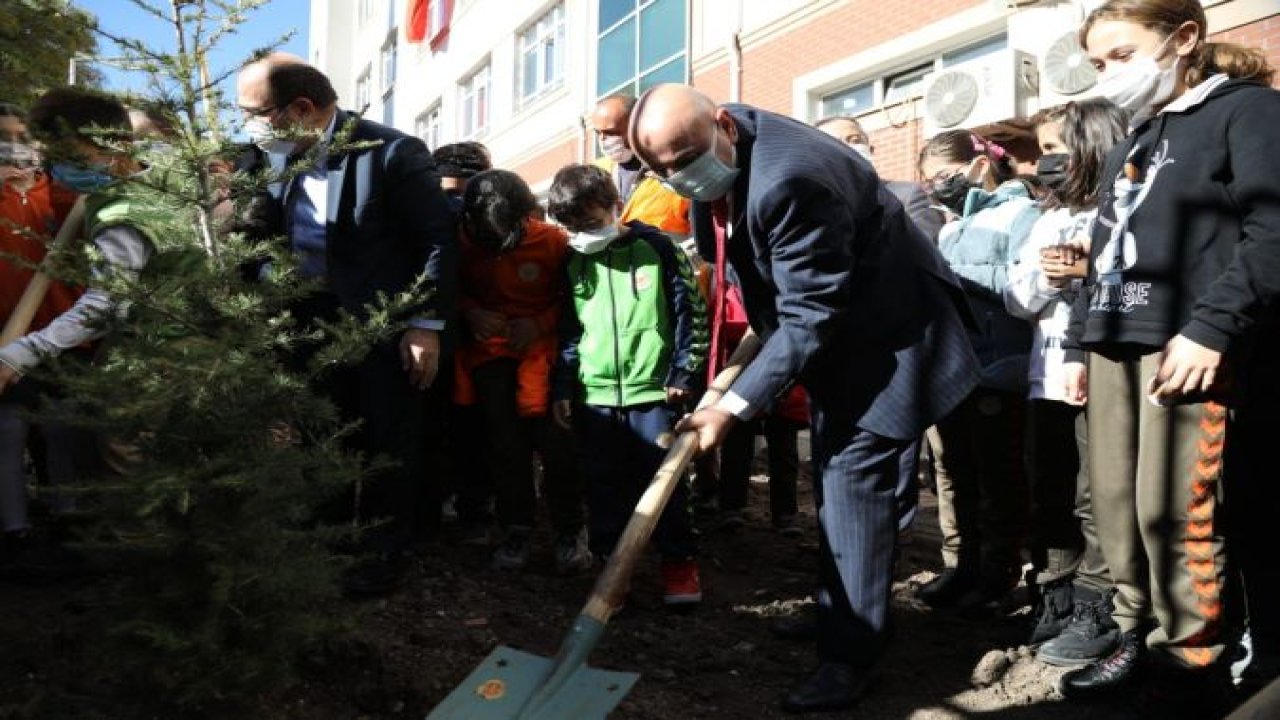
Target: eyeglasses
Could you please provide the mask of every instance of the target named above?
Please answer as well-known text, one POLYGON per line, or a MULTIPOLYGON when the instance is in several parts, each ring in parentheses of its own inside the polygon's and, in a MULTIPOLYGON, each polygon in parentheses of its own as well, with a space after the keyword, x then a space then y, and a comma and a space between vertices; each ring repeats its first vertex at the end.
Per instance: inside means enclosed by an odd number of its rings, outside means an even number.
POLYGON ((937 187, 943 184, 952 177, 964 171, 964 165, 959 165, 954 167, 941 170, 929 178, 924 181, 929 187, 937 187))

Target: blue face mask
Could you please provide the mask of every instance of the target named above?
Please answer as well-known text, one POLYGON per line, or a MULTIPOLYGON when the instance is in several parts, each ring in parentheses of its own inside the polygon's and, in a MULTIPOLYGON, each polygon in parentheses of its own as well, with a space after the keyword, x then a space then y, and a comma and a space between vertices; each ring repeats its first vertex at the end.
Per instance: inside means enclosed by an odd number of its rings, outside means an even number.
POLYGON ((80 193, 90 194, 99 191, 117 179, 106 171, 106 164, 89 166, 67 163, 55 163, 50 169, 50 173, 53 179, 60 184, 70 189, 80 193))

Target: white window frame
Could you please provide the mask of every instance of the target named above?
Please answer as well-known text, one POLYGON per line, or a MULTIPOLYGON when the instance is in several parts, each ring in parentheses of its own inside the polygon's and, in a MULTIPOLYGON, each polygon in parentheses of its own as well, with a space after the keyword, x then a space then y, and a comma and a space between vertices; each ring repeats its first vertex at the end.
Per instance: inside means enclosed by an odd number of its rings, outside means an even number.
POLYGON ((427 38, 428 42, 436 37, 444 28, 447 20, 447 16, 446 12, 448 8, 446 4, 450 0, 429 0, 427 32, 427 38))
POLYGON ((414 124, 414 134, 425 142, 429 149, 433 151, 439 147, 442 134, 442 103, 437 101, 416 117, 414 124))
POLYGON ((380 91, 385 94, 393 89, 396 77, 397 67, 397 40, 396 35, 393 31, 388 37, 379 52, 379 83, 380 91))
POLYGON ((357 26, 363 26, 373 15, 373 5, 376 0, 358 0, 356 11, 357 26))
MULTIPOLYGON (((970 42, 910 63, 897 65, 894 69, 869 78, 863 77, 820 95, 818 99, 818 107, 825 112, 823 106, 828 98, 854 88, 872 85, 874 92, 874 99, 871 107, 852 113, 857 116, 881 110, 887 106, 894 106, 912 102, 923 97, 921 92, 890 99, 894 83, 904 79, 915 80, 930 72, 935 72, 954 65, 949 59, 987 45, 995 45, 999 40, 1004 39, 1003 48, 1009 47, 1007 33, 998 33, 976 42, 970 42)), ((985 53, 974 57, 963 57, 963 63, 987 55, 985 53)), ((993 47, 990 52, 998 52, 1002 49, 993 47)))
POLYGON ((517 34, 516 86, 517 106, 522 107, 563 85, 565 73, 566 39, 565 5, 563 1, 557 3, 541 16, 517 34), (526 57, 531 53, 538 53, 534 68, 538 78, 531 92, 525 95, 526 57))
POLYGON ((358 113, 364 113, 371 104, 372 99, 371 86, 372 82, 371 71, 371 66, 366 66, 362 72, 357 76, 354 93, 354 105, 353 110, 358 113))
POLYGON ((481 136, 486 133, 490 126, 492 105, 492 84, 491 61, 487 58, 483 64, 459 82, 459 134, 462 139, 469 140, 481 136), (476 120, 477 116, 482 118, 482 122, 476 120))

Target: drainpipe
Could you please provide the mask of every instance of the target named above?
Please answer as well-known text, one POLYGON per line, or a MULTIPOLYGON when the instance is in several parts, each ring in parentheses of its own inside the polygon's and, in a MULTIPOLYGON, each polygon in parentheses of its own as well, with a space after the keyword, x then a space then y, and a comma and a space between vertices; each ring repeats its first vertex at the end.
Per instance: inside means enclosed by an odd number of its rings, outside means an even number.
POLYGON ((729 101, 735 103, 742 103, 742 88, 744 72, 743 67, 743 56, 741 44, 741 30, 735 30, 731 36, 729 46, 730 57, 729 62, 729 101))
POLYGON ((589 160, 590 147, 589 149, 590 135, 587 129, 586 118, 581 115, 578 118, 578 127, 577 127, 578 141, 577 164, 587 164, 589 160))
POLYGON ((685 5, 685 53, 686 55, 684 84, 693 86, 693 58, 692 54, 693 46, 693 22, 694 18, 693 9, 696 0, 686 0, 685 5))

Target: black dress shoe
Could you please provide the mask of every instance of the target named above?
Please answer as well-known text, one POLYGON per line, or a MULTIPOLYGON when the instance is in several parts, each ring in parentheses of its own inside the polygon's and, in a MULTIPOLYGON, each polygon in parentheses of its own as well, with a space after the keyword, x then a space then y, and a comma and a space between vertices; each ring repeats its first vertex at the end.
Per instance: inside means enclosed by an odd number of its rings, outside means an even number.
POLYGON ((782 703, 782 708, 789 713, 803 713, 839 710, 851 707, 865 694, 870 682, 869 675, 854 666, 841 663, 823 662, 812 675, 791 690, 782 703))
POLYGON ((1137 631, 1130 631, 1122 634, 1119 645, 1113 653, 1104 659, 1080 669, 1071 671, 1062 676, 1057 687, 1064 698, 1075 700, 1087 700, 1106 696, 1128 685, 1136 677, 1143 654, 1143 642, 1137 631))

